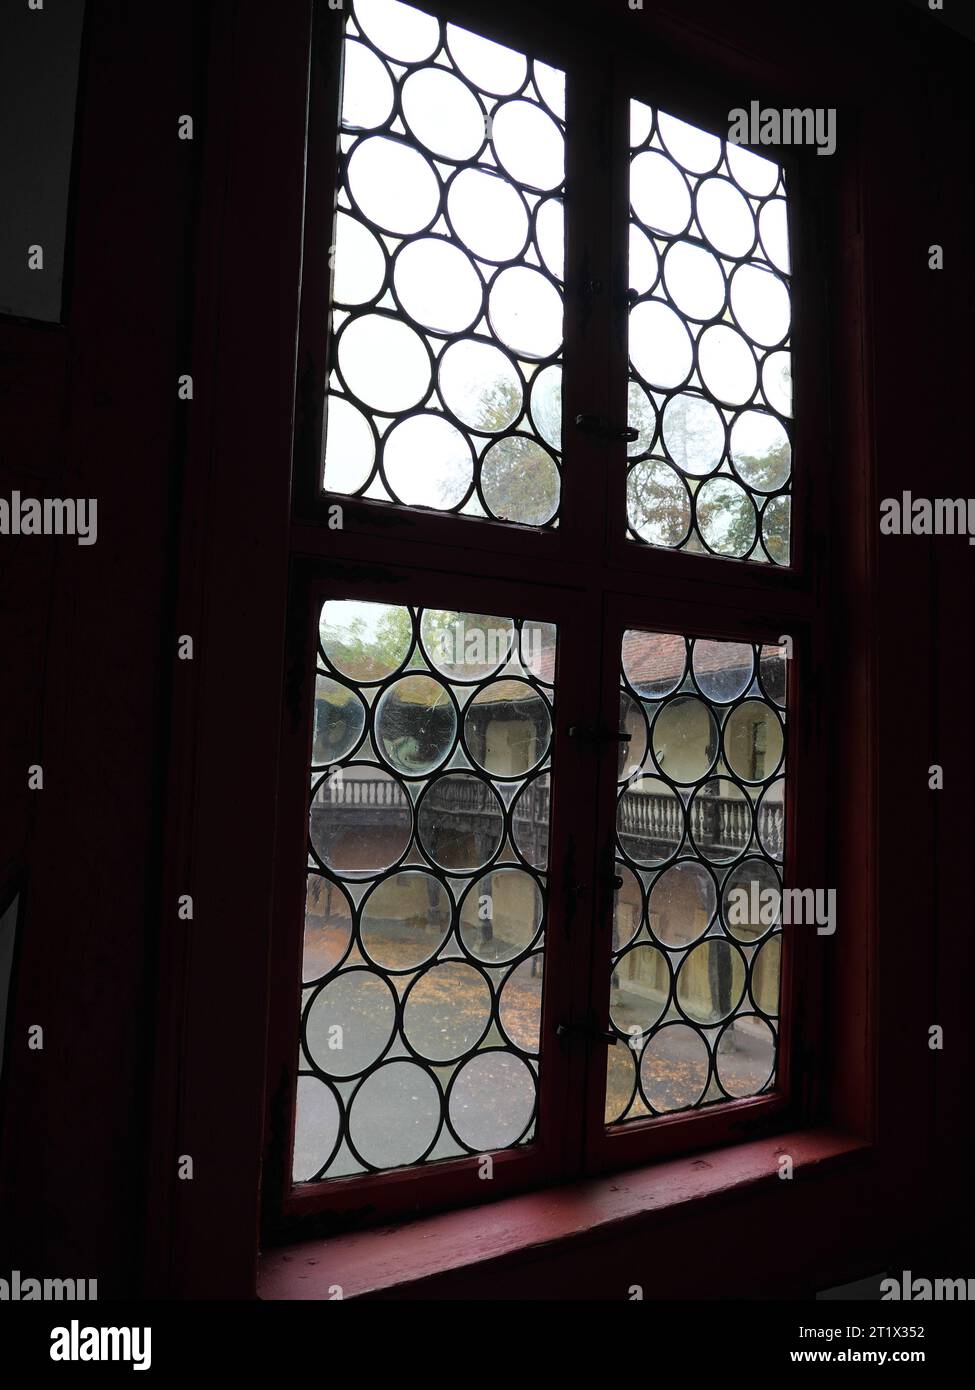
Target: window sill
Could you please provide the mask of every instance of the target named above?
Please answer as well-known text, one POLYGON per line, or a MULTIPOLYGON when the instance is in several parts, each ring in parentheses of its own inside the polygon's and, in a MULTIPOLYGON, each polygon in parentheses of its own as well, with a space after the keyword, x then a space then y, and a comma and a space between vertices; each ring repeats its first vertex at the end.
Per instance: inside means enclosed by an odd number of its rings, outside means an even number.
POLYGON ((838 1162, 866 1152, 872 1147, 861 1138, 826 1129, 793 1132, 696 1155, 411 1221, 400 1225, 272 1249, 263 1253, 258 1274, 257 1296, 264 1300, 330 1300, 339 1285, 342 1298, 387 1294, 423 1298, 425 1281, 454 1272, 480 1270, 540 1248, 564 1247, 631 1234, 692 1205, 779 1183, 779 1156, 791 1155, 795 1180, 801 1181, 838 1162))

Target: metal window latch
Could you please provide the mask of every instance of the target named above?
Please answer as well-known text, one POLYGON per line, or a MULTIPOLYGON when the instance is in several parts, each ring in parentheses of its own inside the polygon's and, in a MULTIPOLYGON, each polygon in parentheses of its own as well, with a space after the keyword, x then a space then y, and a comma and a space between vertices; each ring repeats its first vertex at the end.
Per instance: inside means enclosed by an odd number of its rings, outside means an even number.
POLYGON ((640 431, 634 427, 617 428, 612 426, 602 417, 594 413, 582 413, 575 416, 574 423, 582 432, 602 438, 635 442, 639 437, 640 431))
POLYGON ((559 1022, 556 1027, 556 1034, 560 1039, 567 1040, 574 1038, 580 1038, 589 1042, 604 1042, 609 1045, 616 1045, 618 1041, 618 1036, 614 1030, 601 1028, 592 1020, 581 1022, 559 1022))
POLYGON ((571 726, 568 731, 569 737, 577 739, 581 743, 602 745, 616 743, 629 743, 633 737, 630 733, 615 731, 608 727, 571 726))

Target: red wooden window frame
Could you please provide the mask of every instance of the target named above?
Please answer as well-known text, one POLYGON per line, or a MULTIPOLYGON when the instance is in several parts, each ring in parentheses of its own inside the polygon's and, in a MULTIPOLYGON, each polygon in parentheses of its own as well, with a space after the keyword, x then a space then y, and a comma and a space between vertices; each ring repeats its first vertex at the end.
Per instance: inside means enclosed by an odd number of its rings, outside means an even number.
MULTIPOLYGON (((593 768, 567 730, 583 722, 594 697, 593 667, 571 628, 598 618, 585 596, 563 589, 374 563, 324 575, 319 562, 304 559, 295 566, 289 649, 289 698, 282 741, 277 903, 281 921, 300 925, 304 912, 308 773, 313 721, 312 694, 306 674, 314 668, 319 613, 324 600, 342 598, 440 608, 447 603, 467 612, 498 612, 558 625, 550 843, 566 846, 565 861, 577 863, 580 875, 588 871, 581 862, 594 791, 593 768)), ((347 1217, 388 1216, 473 1201, 483 1190, 476 1157, 465 1157, 377 1173, 292 1185, 289 1174, 295 1118, 295 1077, 301 985, 301 932, 281 931, 274 970, 282 985, 273 992, 269 1046, 270 1076, 278 1080, 271 1093, 265 1185, 269 1221, 286 1230, 308 1213, 329 1212, 340 1226, 347 1217)), ((580 1016, 586 1003, 577 996, 586 974, 589 935, 585 912, 570 908, 562 862, 553 856, 546 872, 547 906, 537 1134, 532 1143, 494 1152, 491 1193, 498 1196, 579 1173, 579 1158, 570 1141, 579 1128, 565 1121, 573 1096, 581 1096, 583 1058, 560 1043, 554 1032, 559 1020, 580 1016)))
MULTIPOLYGON (((622 618, 629 625, 777 643, 784 631, 795 637, 796 665, 811 667, 819 610, 804 565, 806 508, 816 495, 806 463, 825 451, 816 413, 802 406, 816 396, 817 336, 801 290, 817 264, 809 236, 800 237, 799 190, 807 161, 787 158, 796 294, 797 497, 792 565, 782 568, 640 547, 625 538, 625 446, 565 430, 561 525, 547 532, 324 493, 320 486, 322 400, 329 369, 327 248, 333 242, 342 14, 319 5, 313 29, 303 271, 298 348, 293 514, 302 558, 293 568, 289 607, 304 626, 289 639, 288 705, 281 756, 274 961, 269 1040, 269 1101, 264 1168, 264 1230, 280 1238, 309 1216, 324 1230, 479 1200, 488 1192, 476 1181, 476 1158, 292 1186, 290 1179, 300 968, 299 955, 310 715, 309 674, 314 668, 309 601, 325 594, 445 606, 449 580, 450 603, 476 611, 540 614, 525 581, 557 564, 572 596, 562 604, 560 672, 556 688, 555 797, 583 796, 587 758, 565 738, 569 725, 614 717, 622 618), (505 602, 492 551, 525 568, 525 578, 505 602), (400 540, 423 543, 425 553, 396 574, 383 559, 400 540), (343 508, 343 532, 327 529, 328 508, 337 502, 343 508), (589 660, 577 641, 584 613, 588 626, 589 660), (343 586, 339 553, 356 557, 343 586), (751 616, 759 594, 770 615, 751 616)), ((598 851, 589 874, 588 951, 580 952, 580 928, 564 956, 559 932, 565 799, 552 829, 551 897, 543 1024, 541 1128, 535 1144, 497 1153, 490 1196, 742 1138, 801 1117, 792 1078, 797 1027, 812 1028, 816 972, 815 946, 793 931, 783 952, 779 1064, 773 1093, 608 1129, 603 1125, 606 1045, 555 1042, 554 1025, 560 1017, 604 1019, 608 1006, 608 923, 611 902, 601 890, 615 825, 615 780, 600 777, 598 851), (585 1115, 570 1102, 585 1092, 585 1115)), ((471 27, 567 69, 567 224, 564 420, 589 410, 623 422, 626 409, 626 234, 628 211, 628 107, 630 96, 665 104, 657 89, 658 70, 636 67, 608 49, 603 62, 562 42, 533 47, 530 35, 478 17, 471 27)), ((819 786, 821 759, 810 745, 809 722, 792 681, 787 765, 788 883, 824 883, 819 786)), ((712 105, 688 106, 688 95, 707 85, 699 76, 674 87, 674 113, 722 128, 712 105)), ((431 4, 420 6, 456 20, 455 8, 431 4)))
MULTIPOLYGON (((789 193, 808 214, 797 226, 794 373, 804 442, 798 476, 817 483, 795 510, 800 532, 794 565, 769 584, 767 567, 648 550, 591 528, 615 473, 602 449, 580 437, 571 468, 581 482, 557 532, 539 536, 474 522, 453 540, 443 530, 454 519, 348 504, 344 532, 329 531, 301 473, 300 449, 291 487, 292 409, 308 359, 295 330, 301 295, 314 285, 309 259, 301 270, 301 240, 313 227, 314 191, 306 208, 303 190, 321 188, 321 149, 304 142, 328 80, 328 44, 312 39, 312 0, 268 22, 256 9, 216 4, 200 259, 216 271, 198 282, 194 379, 213 385, 213 408, 190 434, 191 489, 183 535, 179 630, 203 633, 210 676, 177 687, 168 799, 182 814, 170 823, 165 850, 169 897, 193 887, 197 918, 226 916, 226 863, 247 863, 250 929, 228 957, 225 940, 183 927, 164 940, 152 1182, 159 1220, 148 1255, 150 1280, 191 1296, 216 1286, 200 1240, 223 1251, 221 1292, 251 1292, 258 1235, 258 1195, 263 1189, 265 1237, 285 1234, 281 1076, 272 1059, 284 1057, 296 979, 280 976, 277 891, 285 893, 286 829, 298 813, 281 798, 281 750, 276 732, 296 699, 295 672, 286 668, 284 616, 310 582, 370 583, 374 567, 466 577, 472 591, 492 589, 500 565, 508 582, 582 594, 619 594, 639 624, 721 635, 751 610, 760 634, 798 633, 809 655, 802 697, 818 713, 798 760, 814 765, 818 731, 840 709, 851 715, 835 736, 849 771, 851 799, 837 807, 832 841, 836 883, 862 924, 843 947, 842 964, 792 961, 791 978, 804 974, 801 1008, 795 1012, 789 1108, 769 1124, 833 1122, 869 1134, 872 1111, 869 1053, 873 1008, 866 969, 873 950, 873 886, 862 859, 843 849, 842 830, 871 820, 872 666, 869 657, 839 669, 832 689, 823 682, 824 600, 837 612, 848 594, 857 613, 870 601, 873 560, 863 519, 869 514, 869 380, 858 357, 864 318, 856 162, 838 165, 837 202, 848 260, 832 271, 850 315, 838 340, 841 370, 864 384, 839 400, 850 469, 841 483, 821 430, 827 373, 819 357, 826 267, 815 251, 835 173, 811 160, 797 164, 789 193), (250 707, 262 714, 247 770, 230 768, 198 750, 227 727, 226 695, 217 674, 237 669, 247 647, 250 707), (234 447, 274 460, 245 493, 234 488, 234 447), (211 1028, 217 990, 231 1005, 234 1080, 227 1085, 228 1046, 211 1028), (173 1181, 170 1155, 191 1150, 208 1158, 192 1186, 173 1181), (267 103, 250 103, 246 73, 275 72, 267 103), (822 1030, 821 965, 835 1002, 828 1045, 822 1030), (255 257, 267 270, 259 304, 249 297, 255 257), (236 794, 250 798, 248 818, 234 821, 226 804, 236 794), (244 424, 239 402, 260 391, 263 408, 244 424), (249 151, 246 171, 230 157, 238 147, 249 151), (252 351, 254 317, 265 350, 252 351), (827 557, 833 536, 838 563, 831 572, 827 557)), ((599 155, 634 85, 593 69, 590 31, 561 25, 555 35, 541 16, 498 5, 487 18, 471 7, 451 7, 450 18, 565 66, 580 52, 592 80, 580 90, 592 149, 599 155)), ((658 105, 720 130, 730 105, 721 70, 734 55, 663 19, 653 31, 673 46, 645 66, 658 105), (691 91, 710 95, 692 110, 680 97, 691 91)), ((661 1153, 741 1138, 750 1101, 720 1107, 732 1122, 724 1133, 709 1120, 677 1145, 677 1124, 646 1126, 647 1148, 634 1143, 626 1164, 661 1153)), ((575 393, 609 401, 610 354, 580 364, 575 393)), ((827 802, 818 781, 793 800, 793 826, 824 827, 827 802)), ((611 339, 613 310, 608 297, 594 300, 589 317, 611 339)), ((619 218, 622 143, 615 169, 600 163, 619 218)), ((570 279, 589 266, 569 227, 570 279)), ((300 1230, 334 1229, 334 1216, 309 1211, 300 1230)), ((593 226, 589 231, 592 258, 609 257, 593 226)), ((390 1203, 369 1215, 395 1211, 396 1174, 389 1175, 390 1203)), ((584 310, 569 294, 566 321, 584 310)), ((614 20, 618 51, 626 47, 621 23, 614 20)), ((837 654, 849 661, 852 648, 843 636, 837 654)))

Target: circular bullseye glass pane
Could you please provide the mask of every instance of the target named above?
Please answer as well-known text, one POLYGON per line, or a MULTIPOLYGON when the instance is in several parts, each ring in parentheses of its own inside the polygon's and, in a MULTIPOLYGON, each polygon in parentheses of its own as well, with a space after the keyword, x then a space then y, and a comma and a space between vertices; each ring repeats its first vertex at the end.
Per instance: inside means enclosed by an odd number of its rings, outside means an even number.
POLYGON ((651 746, 655 762, 668 779, 686 785, 697 781, 709 770, 715 759, 718 747, 718 730, 713 716, 707 704, 693 696, 678 696, 660 707, 654 719, 651 731, 651 746))
POLYGON ((481 259, 498 263, 515 259, 521 255, 527 243, 529 231, 529 216, 524 202, 514 187, 501 175, 468 168, 461 170, 451 182, 447 197, 447 214, 457 236, 474 255, 481 259))
POLYGON ((736 182, 745 192, 757 197, 763 197, 773 192, 779 181, 779 167, 774 163, 748 149, 729 142, 727 146, 728 163, 732 176, 736 182))
POLYGON ((763 790, 758 804, 756 817, 757 833, 763 850, 773 859, 782 862, 784 851, 785 829, 785 807, 784 803, 785 789, 784 778, 778 777, 763 790))
POLYGON ((468 494, 473 478, 473 459, 469 442, 463 433, 441 415, 422 413, 407 418, 394 426, 385 440, 383 462, 387 481, 396 499, 405 504, 447 509, 454 507, 468 494))
POLYGON ((725 927, 730 936, 749 945, 769 931, 779 922, 781 914, 781 892, 779 878, 774 866, 764 859, 749 858, 734 867, 727 875, 722 890, 722 915, 725 927))
POLYGON ((657 417, 656 407, 644 389, 638 382, 631 380, 628 385, 628 426, 638 431, 638 437, 627 444, 628 456, 636 457, 649 451, 652 445, 656 429, 657 417))
POLYGON ((428 351, 421 336, 408 325, 388 315, 367 314, 346 322, 339 339, 338 354, 339 367, 350 392, 372 409, 385 414, 394 415, 415 407, 429 394, 431 380, 431 366, 428 351))
POLYGON ((688 330, 676 312, 662 301, 653 300, 637 303, 629 313, 629 354, 633 365, 646 382, 654 386, 669 388, 677 387, 687 379, 693 364, 693 348, 688 330))
POLYGON ((556 116, 564 120, 565 116, 565 73, 535 59, 533 63, 533 76, 541 99, 556 116))
POLYGON ((478 1054, 466 1062, 457 1073, 449 1097, 449 1116, 454 1129, 461 1142, 472 1151, 480 1153, 514 1144, 526 1131, 535 1108, 536 1088, 534 1073, 522 1059, 507 1052, 489 1050, 478 1054))
POLYGON ((638 630, 628 630, 624 635, 622 647, 622 666, 627 679, 635 691, 645 699, 659 700, 676 690, 682 683, 686 667, 686 645, 683 638, 675 634, 646 632, 638 630))
POLYGON ((400 62, 410 64, 424 61, 435 53, 440 44, 440 25, 436 19, 411 6, 395 0, 356 0, 354 13, 357 24, 370 40, 387 56, 400 62))
POLYGON ((333 299, 337 305, 357 306, 372 301, 379 294, 385 277, 386 259, 382 246, 374 234, 357 219, 340 210, 337 217, 336 230, 333 290, 333 299))
POLYGON ((396 1021, 396 999, 388 983, 379 975, 367 969, 353 968, 342 972, 324 986, 316 996, 309 1009, 306 1022, 307 1048, 312 1059, 324 1074, 340 1077, 354 1077, 374 1064, 388 1047, 396 1021))
POLYGON ((615 868, 615 876, 621 880, 621 885, 615 888, 614 899, 613 937, 612 946, 614 953, 624 948, 635 936, 641 927, 643 908, 643 899, 640 882, 633 870, 617 861, 615 868))
POLYGON ((752 833, 752 804, 741 787, 727 778, 716 777, 709 780, 694 792, 688 810, 691 837, 696 848, 703 857, 713 863, 725 863, 736 858, 748 846, 752 833))
POLYGON ((647 721, 640 706, 625 692, 620 693, 620 733, 629 735, 628 741, 621 741, 619 746, 617 776, 618 781, 627 780, 641 768, 646 758, 648 739, 647 721))
POLYGON ((416 1162, 426 1154, 434 1144, 441 1122, 441 1096, 435 1081, 426 1069, 412 1062, 394 1060, 386 1063, 365 1079, 356 1090, 349 1113, 349 1134, 356 1151, 365 1162, 377 1168, 387 1169, 416 1162))
POLYGON ((609 1125, 617 1122, 627 1110, 633 1097, 636 1084, 636 1061, 631 1047, 618 1045, 607 1048, 607 1074, 605 1116, 605 1123, 609 1125))
POLYGON ((752 399, 757 383, 757 367, 754 354, 744 337, 730 326, 719 324, 705 329, 699 341, 699 367, 706 387, 718 399, 733 405, 743 405, 752 399))
POLYGON ((410 843, 413 821, 412 804, 405 787, 396 777, 376 767, 354 764, 327 780, 316 794, 309 811, 309 835, 312 846, 326 868, 345 878, 360 879, 373 876, 389 868, 402 857, 410 843), (362 811, 370 807, 369 823, 363 824, 362 811))
POLYGON ((766 412, 746 409, 735 421, 731 431, 731 456, 738 474, 749 487, 764 492, 775 491, 786 483, 791 471, 791 448, 787 432, 781 421, 766 412))
POLYGON ((788 333, 791 319, 791 305, 788 291, 782 280, 771 272, 749 265, 741 265, 731 278, 731 307, 740 326, 752 341, 764 346, 771 346, 782 341, 788 333))
POLYGON ((447 45, 456 67, 479 89, 495 96, 505 96, 520 91, 527 78, 527 60, 524 55, 510 48, 472 33, 453 24, 447 24, 447 45))
POLYGON ((785 707, 788 681, 787 664, 788 660, 787 649, 784 645, 764 645, 760 652, 759 674, 762 687, 767 697, 780 707, 785 707))
POLYGON ((531 418, 537 432, 546 443, 558 451, 562 445, 562 367, 553 363, 543 368, 535 374, 531 384, 530 401, 531 418))
POLYGON ((405 122, 419 142, 438 157, 459 161, 473 158, 481 148, 485 137, 484 113, 477 99, 466 85, 454 75, 439 67, 418 69, 406 77, 400 94, 405 122))
POLYGON ((658 272, 658 258, 656 250, 650 239, 632 220, 629 227, 629 244, 628 267, 629 286, 636 294, 641 295, 649 292, 656 281, 658 272))
POLYGON ((669 784, 654 776, 643 776, 632 782, 619 798, 617 813, 617 833, 621 846, 636 863, 649 866, 665 862, 674 855, 684 837, 684 809, 680 798, 669 784))
POLYGON ((777 1017, 779 1010, 781 956, 781 934, 776 933, 765 942, 754 955, 751 965, 751 990, 752 998, 757 1009, 771 1017, 777 1017))
POLYGON ((529 267, 512 267, 500 272, 492 283, 489 298, 489 317, 495 333, 511 349, 532 358, 545 358, 557 352, 562 342, 563 309, 561 296, 553 284, 540 272, 529 267))
POLYGON ((375 743, 382 757, 395 771, 412 776, 424 775, 432 771, 445 760, 453 747, 457 725, 456 711, 446 688, 433 677, 417 674, 403 677, 385 689, 377 705, 374 720, 375 743))
POLYGON ((792 416, 792 388, 791 355, 787 350, 778 350, 768 354, 762 366, 762 386, 765 397, 772 409, 785 416, 792 416))
POLYGON ((372 129, 383 124, 390 115, 393 105, 393 86, 386 66, 370 49, 360 42, 347 38, 343 46, 342 123, 348 129, 372 129))
POLYGON ((332 1088, 316 1076, 300 1075, 297 1084, 295 1137, 292 1176, 294 1182, 298 1183, 312 1180, 329 1160, 338 1142, 341 1115, 338 1101, 332 1088))
POLYGON ((693 645, 692 664, 694 679, 705 698, 718 703, 728 703, 743 693, 752 682, 754 671, 754 654, 750 644, 697 638, 693 645))
POLYGON ((692 173, 701 174, 709 172, 715 168, 721 157, 722 143, 719 138, 666 113, 658 112, 658 129, 662 140, 669 153, 686 169, 692 173))
POLYGON ((696 1030, 685 1024, 668 1024, 660 1029, 649 1042, 643 1052, 640 1069, 640 1084, 648 1103, 660 1114, 692 1107, 703 1097, 710 1071, 710 1054, 706 1042, 696 1030))
POLYGON ((671 397, 663 409, 663 440, 670 458, 683 472, 696 476, 703 476, 713 471, 719 464, 725 451, 726 435, 724 422, 715 406, 704 397, 688 392, 671 397))
POLYGON ((655 151, 647 151, 637 155, 630 164, 630 200, 635 214, 647 228, 672 235, 682 233, 690 221, 691 199, 686 180, 674 163, 664 155, 655 151))
POLYGON ((337 883, 318 874, 308 874, 306 886, 302 965, 302 980, 306 983, 322 978, 336 968, 345 956, 351 937, 353 922, 351 905, 345 892, 337 883))
POLYGON ((484 500, 492 515, 502 520, 536 526, 544 525, 557 511, 560 493, 560 477, 557 465, 547 450, 534 440, 522 435, 509 435, 491 445, 482 459, 481 487, 484 500))
POLYGON ((565 245, 565 220, 564 205, 561 198, 554 197, 543 200, 538 206, 535 216, 536 238, 540 254, 547 269, 560 281, 564 279, 565 245))
POLYGON ((477 614, 424 608, 420 626, 421 640, 430 664, 440 673, 452 681, 467 683, 481 680, 497 671, 509 659, 514 639, 514 627, 511 619, 477 614))
POLYGON ((560 185, 564 177, 564 143, 561 131, 551 116, 535 103, 523 100, 504 102, 493 113, 491 129, 494 147, 500 165, 517 182, 533 188, 548 191, 560 185))
POLYGON ((435 171, 423 155, 407 144, 381 136, 373 136, 359 141, 349 159, 347 174, 350 195, 368 220, 388 232, 409 236, 427 227, 435 218, 439 207, 440 187, 435 171))
POLYGON ((547 868, 548 858, 550 811, 550 777, 547 771, 527 783, 515 798, 512 809, 512 830, 515 847, 531 867, 541 870, 547 868))
POLYGON ((651 931, 658 941, 673 949, 683 948, 703 936, 714 917, 717 903, 717 894, 712 876, 702 864, 692 860, 683 860, 666 869, 657 877, 649 894, 648 905, 651 931))
POLYGON ((434 863, 451 873, 469 873, 484 867, 499 850, 504 836, 504 813, 496 793, 488 783, 470 774, 445 774, 429 785, 423 794, 417 813, 418 834, 424 851, 434 863))
POLYGON ((486 342, 464 339, 447 346, 440 358, 438 372, 439 390, 445 405, 465 426, 482 432, 498 432, 509 427, 522 412, 522 383, 510 359, 497 347, 486 342))
POLYGON ((744 257, 752 248, 755 241, 755 220, 747 198, 726 178, 713 177, 705 180, 698 186, 696 201, 697 218, 704 236, 713 248, 721 254, 737 258, 744 257))
POLYGON ((790 553, 791 501, 786 495, 769 500, 763 512, 762 521, 762 536, 765 547, 775 564, 785 565, 789 563, 790 553))
POLYGON ((645 144, 650 137, 653 126, 653 108, 632 98, 629 105, 629 124, 631 149, 636 149, 645 144))
POLYGON ((475 1048, 491 1022, 492 992, 484 976, 469 963, 454 960, 431 966, 412 983, 404 1000, 403 1023, 405 1035, 412 1048, 424 1058, 439 1063, 454 1060, 475 1048))
POLYGON ((522 777, 547 755, 551 737, 551 719, 547 701, 535 688, 520 680, 498 680, 482 687, 467 706, 464 722, 465 743, 472 759, 490 775, 499 778, 522 777))
POLYGON ((758 1094, 771 1078, 775 1059, 775 1035, 769 1023, 754 1014, 738 1016, 726 1025, 719 1037, 715 1054, 715 1063, 718 1080, 732 1098, 741 1098, 758 1094))
POLYGON ((672 547, 679 546, 687 536, 691 520, 691 505, 687 489, 674 469, 664 462, 652 459, 635 464, 628 476, 628 517, 630 525, 639 537, 649 544, 672 547))
POLYGON ((757 528, 757 518, 754 506, 747 492, 733 479, 723 476, 711 478, 703 484, 696 497, 698 530, 705 542, 716 554, 738 558, 747 555, 754 545, 757 528))
POLYGON ((440 882, 429 873, 409 868, 394 874, 378 883, 369 893, 361 906, 360 933, 363 949, 371 960, 382 969, 397 972, 415 969, 435 955, 446 938, 451 926, 451 902, 446 890, 440 882))
POLYGON ((500 868, 485 874, 470 886, 461 906, 459 932, 464 947, 472 956, 488 965, 496 965, 515 958, 532 944, 541 923, 543 907, 541 893, 536 881, 526 870, 515 868, 500 868))
POLYGON ((329 600, 322 607, 319 627, 321 644, 326 658, 336 671, 358 684, 374 683, 385 679, 399 669, 409 653, 412 642, 412 621, 408 608, 398 606, 354 600, 329 600))
POLYGON ((366 711, 362 701, 356 692, 326 676, 316 675, 315 710, 312 765, 320 767, 340 762, 349 755, 360 739, 365 723, 366 711))
POLYGON ((345 398, 331 394, 327 397, 327 407, 323 475, 323 485, 325 489, 347 494, 358 491, 369 479, 375 460, 375 447, 372 429, 362 412, 345 398))
POLYGON ((788 228, 787 207, 785 199, 775 198, 764 204, 759 214, 759 230, 762 244, 770 261, 780 270, 788 274, 791 268, 788 228))
POLYGON ((741 1001, 746 983, 744 962, 740 952, 725 938, 710 937, 690 950, 683 959, 677 978, 676 1000, 686 1016, 696 1023, 709 1026, 721 1022, 736 1010, 741 1001))
POLYGON ((406 313, 418 324, 439 332, 456 333, 468 329, 481 314, 484 285, 470 260, 457 246, 441 238, 429 237, 405 243, 394 261, 393 281, 396 293, 406 313))
POLYGON ((694 320, 706 320, 716 317, 722 310, 725 300, 725 278, 720 262, 711 252, 687 242, 677 242, 672 244, 664 259, 664 278, 667 290, 678 310, 694 320))
POLYGON ((759 700, 746 700, 730 713, 724 729, 724 752, 730 771, 745 781, 756 782, 765 780, 775 772, 782 755, 784 739, 780 721, 771 706, 759 700))
POLYGON ((539 952, 521 963, 511 971, 504 984, 499 999, 499 1015, 502 1028, 514 1046, 526 1053, 535 1054, 539 1051, 543 973, 543 956, 539 952))
POLYGON ((664 954, 656 947, 646 944, 641 944, 628 949, 613 965, 609 1009, 612 1023, 624 1034, 645 1033, 658 1022, 666 1010, 670 996, 670 974, 664 954))

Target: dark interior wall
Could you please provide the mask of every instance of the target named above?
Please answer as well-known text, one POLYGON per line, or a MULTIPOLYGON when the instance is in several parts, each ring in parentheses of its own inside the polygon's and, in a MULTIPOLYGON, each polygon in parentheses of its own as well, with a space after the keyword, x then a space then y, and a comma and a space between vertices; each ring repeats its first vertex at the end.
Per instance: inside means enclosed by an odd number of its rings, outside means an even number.
POLYGON ((196 145, 177 140, 178 116, 193 109, 201 7, 178 1, 165 7, 103 2, 87 6, 69 259, 72 284, 63 327, 0 322, 0 495, 98 499, 98 542, 80 547, 73 538, 28 536, 0 539, 0 641, 5 675, 0 743, 0 861, 25 870, 19 958, 6 1061, 0 1211, 0 1267, 99 1279, 106 1293, 130 1288, 140 1262, 153 1006, 151 967, 159 923, 158 888, 174 573, 181 463, 177 379, 187 355, 196 145), (44 790, 27 790, 30 764, 43 766, 44 790), (43 1026, 44 1050, 28 1049, 28 1027, 43 1026))
MULTIPOLYGON (((205 123, 192 144, 176 139, 179 114, 203 111, 208 5, 89 0, 82 69, 73 232, 67 245, 72 287, 64 329, 0 321, 0 494, 99 498, 99 542, 84 549, 68 538, 0 538, 0 642, 5 674, 0 742, 0 865, 26 871, 17 987, 5 1061, 0 1188, 0 1270, 96 1278, 105 1297, 138 1287, 145 1231, 156 958, 166 917, 160 900, 163 838, 181 809, 164 801, 176 634, 172 615, 181 536, 208 520, 180 513, 186 405, 177 400, 176 377, 189 368, 197 203, 215 193, 197 180, 205 123), (44 766, 44 791, 27 791, 27 766, 44 766), (27 1028, 44 1026, 44 1051, 27 1048, 27 1028)), ((875 787, 881 837, 877 871, 880 1162, 846 1189, 834 1239, 808 1197, 804 1230, 821 1232, 796 1288, 877 1267, 899 1240, 959 1231, 969 1207, 965 1163, 972 1064, 966 985, 972 978, 971 888, 966 859, 971 832, 970 643, 971 550, 961 538, 889 537, 877 546, 879 607, 836 636, 845 661, 876 656, 881 687, 875 787), (936 1022, 946 1027, 945 1052, 929 1052, 925 1029, 936 1022), (945 791, 928 791, 927 767, 945 764, 945 791)), ((958 36, 941 43, 936 20, 895 5, 793 7, 769 4, 653 6, 672 24, 712 22, 729 33, 744 102, 760 92, 774 54, 792 53, 792 71, 776 70, 792 104, 836 105, 862 145, 860 219, 845 229, 835 270, 846 275, 862 244, 870 338, 854 375, 872 383, 873 422, 855 391, 831 407, 846 414, 840 442, 872 429, 878 495, 966 496, 971 493, 967 420, 973 312, 971 50, 958 36), (945 245, 945 271, 927 269, 927 247, 945 245)), ((523 1276, 524 1297, 561 1285, 567 1293, 626 1253, 625 1243, 523 1276)), ((781 1230, 781 1209, 771 1200, 747 1216, 756 1268, 781 1230)), ((837 728, 834 796, 847 796, 843 758, 862 731, 837 728)), ((606 22, 641 43, 640 14, 605 3, 606 22)), ((687 1250, 709 1238, 699 1221, 667 1237, 687 1250)), ((864 520, 863 547, 876 544, 876 509, 864 520)), ((240 485, 268 460, 241 458, 240 485)), ((533 7, 554 24, 563 19, 555 5, 533 7)), ((757 1274, 748 1288, 775 1291, 757 1274)), ((194 419, 210 409, 197 392, 194 419)), ((837 324, 837 356, 849 325, 837 324)), ((249 0, 244 12, 276 11, 249 0)))

